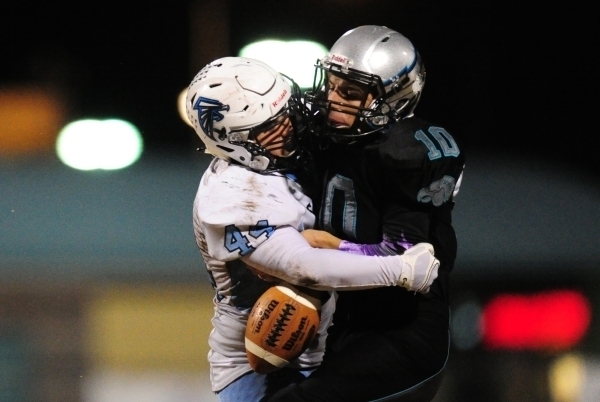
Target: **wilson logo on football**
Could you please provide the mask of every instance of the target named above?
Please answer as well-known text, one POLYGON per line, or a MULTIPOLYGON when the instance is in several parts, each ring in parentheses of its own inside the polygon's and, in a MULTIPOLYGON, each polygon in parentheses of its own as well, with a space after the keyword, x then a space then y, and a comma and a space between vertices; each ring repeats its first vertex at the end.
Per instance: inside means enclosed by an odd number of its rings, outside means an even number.
POLYGON ((304 336, 304 330, 308 323, 308 317, 302 317, 298 326, 298 329, 290 334, 290 338, 287 340, 283 346, 283 349, 290 351, 293 349, 298 341, 301 341, 304 336))
POLYGON ((265 310, 259 313, 260 317, 260 318, 256 325, 253 329, 252 331, 255 335, 256 334, 260 333, 264 321, 269 319, 271 314, 279 304, 279 302, 275 300, 270 300, 265 310))

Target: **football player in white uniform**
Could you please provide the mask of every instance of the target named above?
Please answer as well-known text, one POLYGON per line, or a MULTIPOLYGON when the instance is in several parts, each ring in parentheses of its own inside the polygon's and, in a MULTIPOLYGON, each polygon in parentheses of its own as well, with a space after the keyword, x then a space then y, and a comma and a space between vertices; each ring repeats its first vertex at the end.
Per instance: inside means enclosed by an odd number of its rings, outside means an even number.
POLYGON ((324 349, 326 333, 334 308, 334 297, 329 297, 322 307, 320 331, 315 342, 287 368, 265 375, 254 373, 247 361, 244 338, 248 315, 254 303, 274 283, 261 278, 273 276, 292 284, 324 291, 364 289, 387 286, 401 286, 412 291, 426 293, 437 275, 438 262, 433 255, 432 246, 427 243, 418 244, 402 256, 361 256, 337 250, 311 248, 299 232, 313 227, 315 220, 311 200, 293 174, 294 170, 304 157, 296 139, 304 129, 304 111, 298 88, 293 82, 260 61, 236 57, 226 57, 211 62, 197 74, 189 86, 186 102, 187 115, 207 149, 214 157, 201 179, 194 203, 193 216, 195 237, 216 293, 214 298, 215 314, 212 320, 213 329, 209 337, 212 387, 222 401, 257 401, 314 369, 321 361, 324 349))

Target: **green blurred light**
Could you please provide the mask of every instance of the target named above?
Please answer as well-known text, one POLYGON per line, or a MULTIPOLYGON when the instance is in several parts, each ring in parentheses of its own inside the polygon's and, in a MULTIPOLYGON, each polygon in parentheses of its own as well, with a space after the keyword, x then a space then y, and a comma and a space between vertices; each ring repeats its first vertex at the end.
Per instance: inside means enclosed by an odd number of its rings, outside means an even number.
POLYGON ((131 165, 137 161, 141 155, 143 148, 142 136, 137 128, 129 122, 117 119, 98 120, 92 119, 85 119, 68 123, 59 133, 56 144, 56 149, 59 159, 66 165, 75 169, 87 171, 92 170, 112 170, 121 169, 131 165))
POLYGON ((316 42, 299 40, 294 41, 268 40, 264 40, 249 44, 240 50, 239 56, 253 58, 262 61, 266 63, 276 70, 292 78, 300 87, 305 89, 312 87, 314 74, 314 65, 316 61, 327 53, 327 48, 316 42))

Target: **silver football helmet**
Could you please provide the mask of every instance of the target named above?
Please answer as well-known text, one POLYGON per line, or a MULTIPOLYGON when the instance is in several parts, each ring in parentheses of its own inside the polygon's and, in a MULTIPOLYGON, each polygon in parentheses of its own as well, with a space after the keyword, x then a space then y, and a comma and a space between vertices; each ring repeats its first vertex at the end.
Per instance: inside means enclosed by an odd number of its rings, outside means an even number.
POLYGON ((235 161, 254 170, 260 171, 285 170, 294 165, 298 160, 297 137, 304 128, 301 97, 299 87, 290 79, 277 72, 263 62, 254 59, 238 57, 225 57, 216 60, 204 67, 194 78, 189 86, 186 101, 186 113, 196 132, 204 144, 208 152, 219 158, 235 161), (280 124, 288 124, 292 122, 292 135, 282 137, 264 146, 257 140, 257 135, 276 130, 280 124), (285 150, 277 157, 272 154, 273 149, 285 150))
POLYGON ((324 133, 334 137, 360 137, 379 131, 394 122, 411 116, 419 100, 425 81, 425 69, 418 52, 410 41, 399 33, 384 26, 367 25, 358 27, 347 32, 336 41, 326 56, 317 61, 314 86, 312 91, 307 94, 307 99, 313 109, 319 109, 324 112, 325 118, 332 110, 357 116, 352 127, 334 127, 325 125, 324 133), (346 104, 328 99, 330 74, 355 83, 365 88, 364 95, 359 106, 353 107, 346 104), (370 103, 366 104, 369 94, 372 99, 370 103))

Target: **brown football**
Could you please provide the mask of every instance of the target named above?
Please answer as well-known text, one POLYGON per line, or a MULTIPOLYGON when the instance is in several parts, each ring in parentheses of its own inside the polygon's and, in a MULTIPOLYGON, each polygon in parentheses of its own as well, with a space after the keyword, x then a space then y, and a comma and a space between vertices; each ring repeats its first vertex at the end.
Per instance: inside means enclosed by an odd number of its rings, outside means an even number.
POLYGON ((303 292, 298 288, 288 284, 281 283, 268 289, 255 303, 248 319, 245 335, 245 343, 248 360, 252 369, 262 375, 286 366, 300 355, 308 346, 316 334, 320 323, 320 313, 321 303, 319 298, 303 292))

